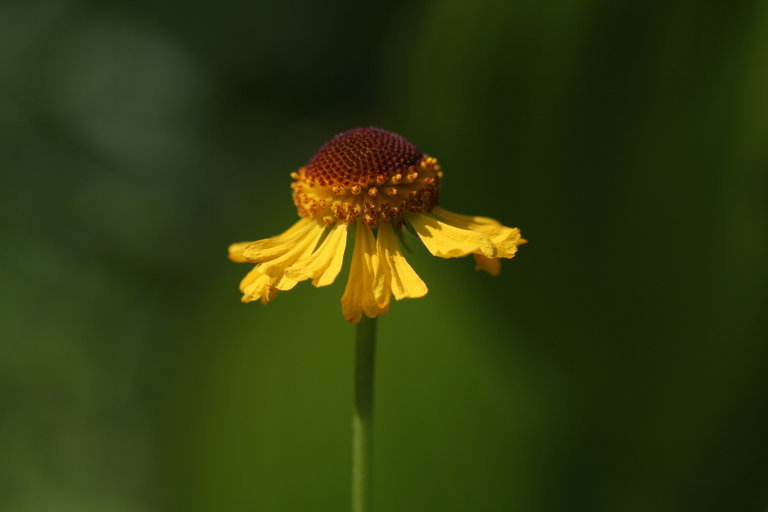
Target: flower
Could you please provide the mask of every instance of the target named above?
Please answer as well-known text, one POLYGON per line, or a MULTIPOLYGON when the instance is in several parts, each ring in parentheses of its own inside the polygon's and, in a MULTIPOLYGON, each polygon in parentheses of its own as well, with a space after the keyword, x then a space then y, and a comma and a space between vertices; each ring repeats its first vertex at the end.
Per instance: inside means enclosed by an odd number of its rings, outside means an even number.
POLYGON ((341 302, 343 315, 349 322, 356 323, 365 315, 371 318, 388 313, 392 295, 397 299, 423 297, 429 290, 404 257, 398 239, 404 227, 410 226, 433 256, 449 258, 473 255, 478 269, 497 276, 500 271, 500 258, 513 258, 519 245, 526 243, 518 229, 504 226, 494 219, 455 214, 437 206, 442 173, 436 159, 424 154, 406 139, 392 132, 372 127, 353 129, 340 134, 324 145, 305 166, 292 174, 293 199, 301 219, 284 232, 274 237, 252 242, 234 243, 229 248, 229 258, 234 261, 257 264, 240 283, 243 303, 259 300, 265 304, 273 300, 279 291, 290 290, 303 280, 312 279, 313 286, 320 287, 332 284, 341 269, 349 231, 355 230, 355 241, 349 277, 341 302))

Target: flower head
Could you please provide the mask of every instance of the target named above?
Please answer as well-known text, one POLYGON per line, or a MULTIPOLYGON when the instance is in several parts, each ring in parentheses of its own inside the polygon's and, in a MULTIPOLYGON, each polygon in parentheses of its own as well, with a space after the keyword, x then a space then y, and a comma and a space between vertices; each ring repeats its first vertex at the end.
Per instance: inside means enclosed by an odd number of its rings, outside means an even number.
POLYGON ((524 241, 517 228, 506 227, 494 219, 454 214, 437 206, 442 173, 436 159, 424 154, 402 136, 377 128, 357 128, 340 134, 324 145, 306 165, 292 174, 293 199, 301 219, 280 235, 259 241, 235 243, 229 247, 229 256, 233 261, 257 264, 240 283, 243 303, 260 300, 265 304, 274 299, 278 291, 291 290, 298 282, 309 279, 318 287, 331 284, 341 270, 348 232, 353 227, 355 231, 355 243, 348 282, 341 300, 343 314, 348 321, 356 323, 365 315, 375 317, 388 311, 392 295, 397 299, 423 297, 429 290, 403 256, 398 241, 399 232, 408 224, 434 256, 446 258, 474 255, 477 269, 496 275, 500 272, 499 258, 511 258, 524 241))

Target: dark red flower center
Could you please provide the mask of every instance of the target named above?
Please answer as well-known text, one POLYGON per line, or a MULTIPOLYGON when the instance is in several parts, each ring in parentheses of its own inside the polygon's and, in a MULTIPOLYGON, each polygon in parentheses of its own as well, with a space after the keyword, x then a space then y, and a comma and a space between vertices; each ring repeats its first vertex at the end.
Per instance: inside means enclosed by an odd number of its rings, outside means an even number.
POLYGON ((420 150, 405 138, 395 133, 377 128, 370 127, 352 129, 338 135, 321 147, 305 167, 307 176, 310 180, 332 184, 348 184, 369 181, 374 182, 380 175, 387 179, 396 174, 404 174, 411 170, 417 169, 424 155, 420 150))
POLYGON ((313 157, 306 166, 293 173, 293 197, 300 216, 321 218, 328 226, 337 221, 349 223, 359 218, 370 227, 376 227, 382 222, 404 223, 403 215, 409 212, 430 212, 437 203, 441 173, 435 158, 425 155, 406 139, 394 133, 376 128, 357 128, 338 135, 323 146, 313 157))

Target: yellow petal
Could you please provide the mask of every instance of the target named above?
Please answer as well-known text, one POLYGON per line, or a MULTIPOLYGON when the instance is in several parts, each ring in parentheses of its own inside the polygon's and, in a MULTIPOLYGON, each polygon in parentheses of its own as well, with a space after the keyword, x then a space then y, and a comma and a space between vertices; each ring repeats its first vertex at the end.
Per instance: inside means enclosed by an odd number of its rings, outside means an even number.
POLYGON ((264 305, 276 297, 278 290, 290 290, 299 282, 284 275, 285 268, 291 265, 298 259, 310 254, 324 230, 324 225, 319 222, 302 219, 282 234, 270 239, 249 243, 233 244, 230 248, 230 253, 237 257, 244 253, 244 261, 251 261, 247 253, 255 247, 262 247, 258 258, 266 258, 263 262, 254 267, 241 282, 240 288, 243 293, 242 302, 251 302, 260 299, 264 305))
POLYGON ((392 294, 390 284, 391 279, 388 265, 382 256, 378 243, 371 238, 372 248, 369 265, 373 272, 373 280, 372 284, 373 298, 373 304, 370 308, 378 308, 379 311, 388 311, 392 294))
POLYGON ((384 223, 379 226, 377 238, 377 248, 383 271, 389 279, 391 291, 397 301, 405 298, 418 298, 426 295, 428 288, 408 263, 400 250, 394 231, 390 223, 384 223))
POLYGON ((370 253, 368 265, 372 272, 372 296, 373 300, 369 304, 369 309, 365 310, 367 315, 372 318, 380 314, 385 314, 389 309, 392 292, 390 286, 390 275, 388 266, 381 256, 378 246, 371 233, 369 244, 370 253))
POLYGON ((228 255, 229 259, 235 262, 246 262, 246 261, 243 255, 244 248, 254 242, 240 242, 231 244, 228 249, 228 255))
POLYGON ((270 285, 277 290, 282 291, 287 291, 293 289, 298 283, 298 281, 290 278, 283 274, 276 278, 273 278, 273 283, 270 285))
POLYGON ((258 267, 254 267, 243 279, 240 284, 240 289, 243 294, 242 299, 241 297, 242 302, 251 302, 261 299, 269 290, 272 279, 258 271, 258 267))
POLYGON ((266 304, 275 298, 278 291, 284 291, 289 290, 296 286, 297 282, 284 276, 276 278, 265 274, 260 271, 258 265, 251 270, 241 282, 240 288, 243 293, 242 302, 252 302, 260 299, 263 304, 266 304))
POLYGON ((433 211, 438 217, 449 224, 462 229, 479 232, 485 235, 490 239, 494 246, 494 257, 499 258, 510 258, 514 256, 517 251, 517 246, 525 243, 518 228, 511 228, 503 225, 494 219, 483 217, 461 215, 436 207, 433 211))
POLYGON ((362 290, 368 285, 365 281, 368 275, 364 270, 363 243, 361 234, 361 223, 357 223, 355 246, 353 252, 349 276, 344 293, 341 298, 342 312, 347 321, 354 323, 358 323, 362 317, 362 290))
POLYGON ((363 311, 368 317, 373 318, 388 311, 390 302, 391 293, 388 280, 386 275, 380 264, 380 260, 372 230, 361 222, 358 222, 358 235, 362 232, 364 270, 368 275, 366 281, 370 284, 362 290, 362 299, 363 311))
POLYGON ((470 216, 454 213, 437 206, 432 211, 435 215, 449 223, 459 225, 463 224, 483 226, 501 226, 502 224, 498 221, 492 218, 477 216, 470 216))
POLYGON ((495 253, 494 245, 487 235, 480 232, 456 227, 425 214, 416 213, 410 215, 408 219, 427 248, 435 256, 446 258, 459 257, 472 253, 478 253, 492 258, 495 253))
POLYGON ((312 277, 314 286, 319 287, 332 284, 341 269, 346 245, 348 224, 341 222, 337 222, 321 245, 310 255, 298 260, 285 271, 286 276, 298 282, 312 277))
POLYGON ((521 244, 521 236, 519 228, 512 228, 504 226, 497 226, 499 227, 475 228, 487 235, 491 240, 494 245, 495 253, 495 257, 500 258, 511 258, 517 253, 517 246, 521 244))
POLYGON ((499 276, 501 269, 501 261, 497 258, 489 258, 484 256, 480 254, 473 254, 476 263, 475 270, 482 270, 494 276, 499 276))
POLYGON ((357 221, 355 245, 353 253, 349 278, 343 295, 341 299, 343 316, 351 323, 359 322, 363 313, 372 318, 387 313, 389 306, 389 301, 383 302, 384 290, 384 279, 377 279, 378 261, 373 234, 370 228, 361 222, 357 221))
POLYGON ((297 240, 303 238, 306 234, 315 230, 318 225, 322 225, 318 221, 311 219, 301 219, 289 229, 277 236, 253 242, 242 248, 242 257, 247 261, 253 263, 258 263, 278 257, 293 248, 297 240))
MULTIPOLYGON (((281 277, 285 270, 292 265, 298 260, 311 254, 325 230, 325 225, 319 222, 315 222, 301 229, 295 237, 290 241, 290 246, 285 247, 282 253, 262 262, 258 267, 261 272, 276 278, 281 277)), ((247 254, 249 249, 245 249, 247 254)))
POLYGON ((270 302, 275 298, 278 292, 278 290, 272 287, 269 287, 264 294, 263 294, 261 298, 261 304, 266 305, 270 302))

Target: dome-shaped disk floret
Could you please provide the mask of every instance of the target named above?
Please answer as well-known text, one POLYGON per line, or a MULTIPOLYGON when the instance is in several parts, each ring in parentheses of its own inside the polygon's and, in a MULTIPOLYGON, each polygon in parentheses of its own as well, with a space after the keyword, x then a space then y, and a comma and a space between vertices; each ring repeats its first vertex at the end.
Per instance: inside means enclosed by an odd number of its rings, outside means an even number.
POLYGON ((394 133, 378 128, 357 128, 340 134, 324 145, 306 165, 293 174, 293 197, 300 216, 307 218, 321 218, 328 226, 338 220, 347 223, 359 218, 368 226, 375 227, 382 222, 392 222, 402 225, 402 215, 407 212, 429 213, 437 204, 441 173, 435 159, 424 154, 406 139, 394 133))

